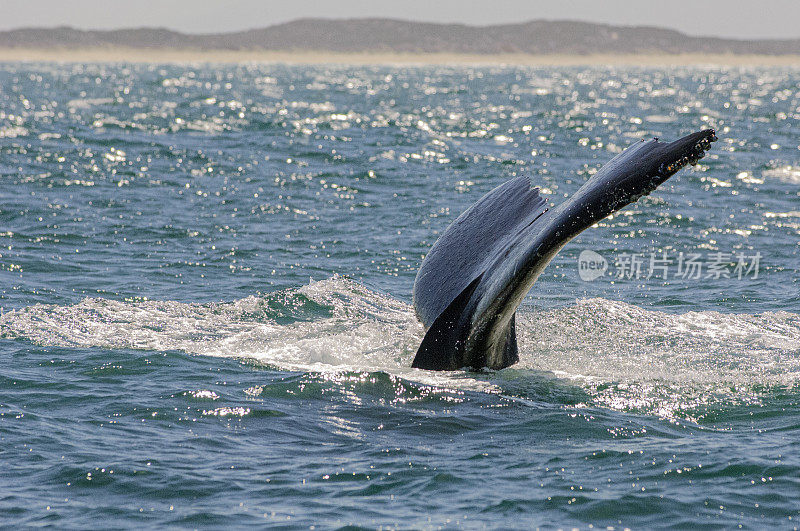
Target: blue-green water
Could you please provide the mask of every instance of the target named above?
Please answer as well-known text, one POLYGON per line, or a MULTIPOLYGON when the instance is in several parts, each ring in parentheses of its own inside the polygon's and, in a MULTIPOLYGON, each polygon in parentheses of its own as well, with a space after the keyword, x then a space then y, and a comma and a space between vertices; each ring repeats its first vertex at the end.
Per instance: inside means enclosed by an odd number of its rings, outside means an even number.
POLYGON ((4 64, 0 74, 0 523, 67 527, 212 526, 516 527, 795 526, 800 514, 800 252, 800 69, 669 68, 665 69, 293 66, 4 64), (501 372, 435 374, 408 368, 423 334, 409 302, 416 269, 441 230, 480 195, 513 176, 528 175, 555 202, 578 188, 599 166, 628 144, 653 135, 669 138, 713 126, 721 139, 702 163, 675 176, 658 191, 583 234, 563 251, 540 278, 518 317, 521 362, 501 372), (672 258, 696 254, 707 269, 720 252, 728 275, 683 278, 672 263, 666 276, 646 276, 650 254, 672 258), (578 254, 594 250, 610 263, 607 275, 587 283, 578 276, 578 254), (624 256, 643 256, 644 275, 625 275, 624 256), (736 275, 737 254, 759 266, 736 275))

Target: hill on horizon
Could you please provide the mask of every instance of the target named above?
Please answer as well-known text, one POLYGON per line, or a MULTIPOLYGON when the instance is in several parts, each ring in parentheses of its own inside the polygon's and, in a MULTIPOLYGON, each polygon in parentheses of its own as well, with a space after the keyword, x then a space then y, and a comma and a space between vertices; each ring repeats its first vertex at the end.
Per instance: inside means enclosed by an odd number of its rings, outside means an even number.
POLYGON ((800 39, 750 40, 690 36, 675 30, 644 26, 620 26, 561 20, 536 20, 514 24, 479 26, 428 23, 389 19, 366 18, 362 19, 302 19, 258 29, 216 34, 189 34, 163 28, 140 28, 109 30, 82 30, 69 27, 45 28, 24 28, 0 32, 0 48, 97 48, 120 47, 155 49, 242 50, 284 51, 322 51, 342 53, 444 53, 467 54, 625 54, 663 53, 672 54, 754 54, 777 55, 800 54, 800 39))

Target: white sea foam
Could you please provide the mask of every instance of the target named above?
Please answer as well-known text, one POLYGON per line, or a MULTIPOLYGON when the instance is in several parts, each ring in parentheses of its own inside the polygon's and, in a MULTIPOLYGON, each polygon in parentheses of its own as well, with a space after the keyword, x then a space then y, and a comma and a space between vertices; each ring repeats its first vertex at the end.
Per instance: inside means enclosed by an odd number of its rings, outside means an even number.
POLYGON ((637 411, 666 418, 685 418, 698 421, 714 408, 748 404, 759 404, 764 393, 776 388, 790 388, 800 383, 800 316, 786 312, 768 312, 760 314, 730 314, 708 311, 674 314, 644 309, 621 302, 602 299, 579 300, 575 306, 531 314, 521 314, 518 319, 518 338, 522 357, 519 367, 552 373, 558 377, 573 381, 587 391, 590 399, 585 405, 597 405, 624 411, 637 411))
POLYGON ((106 105, 113 103, 114 99, 107 97, 101 98, 81 98, 69 100, 67 103, 67 108, 82 109, 87 109, 91 108, 95 106, 106 105))
MULTIPOLYGON (((489 392, 503 392, 504 372, 488 377, 465 372, 437 373, 409 368, 423 332, 411 305, 370 290, 350 280, 338 277, 262 297, 253 296, 229 303, 189 304, 170 301, 125 302, 91 297, 71 306, 36 305, 0 315, 0 337, 26 339, 40 345, 118 349, 177 350, 200 355, 248 359, 281 369, 322 373, 381 371, 425 384, 489 392)), ((626 410, 639 410, 668 417, 723 399, 736 402, 758 400, 756 388, 797 385, 800 381, 800 316, 791 313, 731 314, 705 311, 676 314, 644 309, 621 302, 588 298, 571 306, 534 313, 520 312, 517 322, 521 361, 511 371, 531 372, 532 377, 550 377, 586 389, 591 404, 626 410)))
POLYGON ((762 176, 766 179, 774 179, 783 182, 793 184, 800 183, 800 167, 789 165, 762 171, 762 176))
POLYGON ((621 302, 602 299, 584 299, 574 306, 532 314, 521 314, 518 319, 519 349, 524 352, 521 366, 533 369, 554 371, 571 377, 584 376, 598 380, 620 382, 646 379, 675 383, 690 382, 703 383, 793 385, 800 379, 800 316, 786 312, 768 312, 760 314, 730 314, 708 311, 674 314, 644 309, 621 302))
POLYGON ((413 356, 424 332, 410 305, 367 289, 339 276, 298 288, 260 297, 252 296, 229 303, 189 304, 172 301, 146 301, 128 302, 88 297, 74 306, 36 305, 0 315, 0 337, 20 337, 45 346, 92 347, 114 349, 177 350, 199 355, 247 359, 286 370, 322 373, 381 371, 425 384, 488 391, 494 386, 460 371, 440 374, 410 368, 413 356), (296 316, 295 322, 277 323, 291 315, 296 316), (312 318, 313 306, 323 314, 312 318))

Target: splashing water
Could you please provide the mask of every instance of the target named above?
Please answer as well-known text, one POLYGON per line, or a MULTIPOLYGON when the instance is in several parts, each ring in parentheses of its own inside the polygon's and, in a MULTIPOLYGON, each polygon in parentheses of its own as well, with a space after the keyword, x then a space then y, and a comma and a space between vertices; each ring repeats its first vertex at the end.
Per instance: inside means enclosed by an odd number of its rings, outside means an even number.
MULTIPOLYGON (((329 374, 378 371, 425 384, 497 393, 503 386, 503 371, 487 378, 466 373, 437 373, 409 368, 424 333, 410 305, 368 289, 352 280, 337 277, 260 297, 253 296, 229 303, 188 304, 171 301, 124 302, 92 298, 70 306, 38 305, 5 313, 0 318, 0 338, 23 338, 47 346, 178 351, 209 356, 244 358, 284 370, 329 374)), ((603 299, 586 299, 566 308, 522 312, 517 320, 521 362, 505 372, 534 371, 584 388, 593 399, 587 405, 695 420, 699 406, 758 402, 758 389, 790 388, 800 382, 800 316, 786 312, 742 315, 711 312, 663 313, 603 299)))
POLYGON ((664 527, 793 527, 799 517, 797 441, 800 430, 798 216, 800 73, 796 68, 673 67, 669 68, 285 65, 271 64, 204 65, 7 63, 0 67, 0 454, 0 516, 9 526, 126 527, 320 526, 329 527, 664 527), (659 190, 579 236, 551 262, 517 316, 521 362, 503 371, 434 373, 409 368, 424 333, 407 301, 421 260, 445 226, 483 194, 506 180, 525 174, 555 203, 574 192, 610 157, 642 138, 672 139, 711 126, 721 139, 695 169, 680 172, 659 190), (761 253, 757 278, 579 278, 576 259, 590 249, 612 262, 624 254, 761 253))

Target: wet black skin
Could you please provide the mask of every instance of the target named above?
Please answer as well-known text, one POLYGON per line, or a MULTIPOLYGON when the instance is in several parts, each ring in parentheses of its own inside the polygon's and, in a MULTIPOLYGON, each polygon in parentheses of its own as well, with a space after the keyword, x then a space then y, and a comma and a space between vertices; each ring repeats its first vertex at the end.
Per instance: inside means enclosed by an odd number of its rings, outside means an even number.
POLYGON ((432 370, 481 369, 501 369, 518 362, 514 317, 515 311, 540 274, 561 248, 583 230, 654 190, 685 165, 696 163, 717 139, 714 131, 709 129, 688 135, 671 143, 660 142, 658 138, 634 144, 608 162, 573 195, 557 206, 547 205, 529 185, 518 178, 504 184, 487 194, 448 227, 423 261, 414 286, 414 307, 427 331, 413 362, 413 367, 432 370), (502 210, 502 216, 493 215, 502 210))

